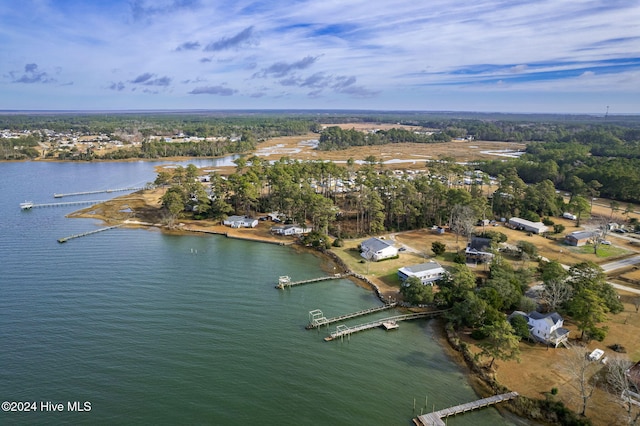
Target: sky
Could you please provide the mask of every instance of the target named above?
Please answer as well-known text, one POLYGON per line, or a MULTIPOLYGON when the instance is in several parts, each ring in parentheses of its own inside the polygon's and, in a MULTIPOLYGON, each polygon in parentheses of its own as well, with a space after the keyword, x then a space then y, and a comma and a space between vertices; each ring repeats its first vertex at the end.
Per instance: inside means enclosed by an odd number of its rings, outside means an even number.
POLYGON ((326 109, 513 112, 517 113, 640 114, 640 0, 241 0, 1 0, 0 5, 0 110, 326 109))

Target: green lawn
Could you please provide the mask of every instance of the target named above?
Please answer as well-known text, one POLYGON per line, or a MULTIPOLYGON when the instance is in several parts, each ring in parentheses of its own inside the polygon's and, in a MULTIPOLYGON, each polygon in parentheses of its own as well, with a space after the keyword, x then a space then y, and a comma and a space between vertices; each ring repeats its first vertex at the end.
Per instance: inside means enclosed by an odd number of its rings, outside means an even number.
MULTIPOLYGON (((601 244, 598 248, 596 255, 599 258, 617 257, 625 255, 631 252, 624 249, 616 246, 610 245, 605 245, 601 244)), ((582 254, 593 254, 593 245, 589 244, 580 247, 572 248, 572 251, 582 254)))

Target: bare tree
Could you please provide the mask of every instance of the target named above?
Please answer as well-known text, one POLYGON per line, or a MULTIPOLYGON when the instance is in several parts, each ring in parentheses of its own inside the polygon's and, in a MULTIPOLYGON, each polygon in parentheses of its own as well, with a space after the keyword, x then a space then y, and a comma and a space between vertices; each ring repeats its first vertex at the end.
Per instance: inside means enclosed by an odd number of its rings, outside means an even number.
POLYGON ((624 356, 616 356, 611 358, 608 362, 606 378, 610 390, 613 394, 615 399, 623 408, 625 413, 626 421, 627 425, 636 425, 640 419, 640 396, 636 387, 631 381, 628 374, 628 369, 634 364, 624 356))
POLYGON ((552 279, 545 282, 541 297, 547 305, 550 311, 554 311, 563 303, 571 298, 573 291, 572 287, 563 279, 552 279))
POLYGON ((593 241, 594 254, 597 254, 598 249, 602 243, 602 241, 605 241, 610 230, 609 227, 609 220, 604 217, 600 217, 595 220, 596 225, 598 230, 596 232, 599 234, 594 236, 593 241))
POLYGON ((589 400, 590 400, 596 387, 596 381, 594 376, 601 367, 599 363, 591 361, 588 357, 587 351, 584 347, 576 345, 569 345, 564 358, 564 369, 572 378, 581 399, 581 404, 580 415, 585 416, 589 400))
POLYGON ((469 240, 475 228, 476 219, 473 209, 467 205, 456 204, 453 207, 451 214, 451 228, 456 234, 456 242, 457 244, 459 234, 464 234, 469 240))

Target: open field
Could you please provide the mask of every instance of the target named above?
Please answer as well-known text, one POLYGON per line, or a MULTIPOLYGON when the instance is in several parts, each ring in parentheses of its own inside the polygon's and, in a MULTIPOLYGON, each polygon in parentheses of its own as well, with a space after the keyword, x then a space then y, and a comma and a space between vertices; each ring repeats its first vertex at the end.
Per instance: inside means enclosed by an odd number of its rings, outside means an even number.
POLYGON ((415 143, 403 143, 350 148, 346 150, 334 151, 316 151, 308 141, 318 139, 319 135, 311 133, 307 135, 275 138, 261 143, 257 146, 256 154, 269 160, 276 160, 285 156, 295 159, 304 160, 328 160, 345 163, 347 159, 362 160, 371 155, 382 161, 389 162, 385 167, 392 168, 424 169, 427 160, 436 160, 442 156, 452 157, 461 162, 465 162, 482 159, 500 159, 506 152, 521 151, 527 146, 523 143, 476 141, 455 141, 444 143, 421 144, 415 143))

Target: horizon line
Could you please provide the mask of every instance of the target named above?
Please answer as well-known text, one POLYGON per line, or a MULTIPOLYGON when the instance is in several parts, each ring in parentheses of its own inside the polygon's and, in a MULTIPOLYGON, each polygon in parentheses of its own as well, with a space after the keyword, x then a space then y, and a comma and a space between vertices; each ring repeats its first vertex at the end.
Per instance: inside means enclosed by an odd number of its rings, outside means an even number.
POLYGON ((392 113, 409 114, 413 113, 428 114, 468 114, 489 115, 493 114, 510 115, 531 115, 570 116, 584 116, 605 118, 608 116, 640 116, 640 113, 612 113, 604 114, 601 112, 597 113, 577 112, 516 112, 494 111, 452 110, 421 110, 409 109, 405 110, 397 109, 351 109, 347 108, 325 109, 295 108, 279 108, 267 109, 263 108, 211 109, 196 108, 192 109, 181 109, 0 109, 0 114, 32 114, 45 113, 62 114, 77 113, 91 114, 108 113, 112 114, 151 113, 205 113, 210 112, 225 113, 272 112, 270 113, 286 112, 293 113, 297 112, 314 113, 392 113))

